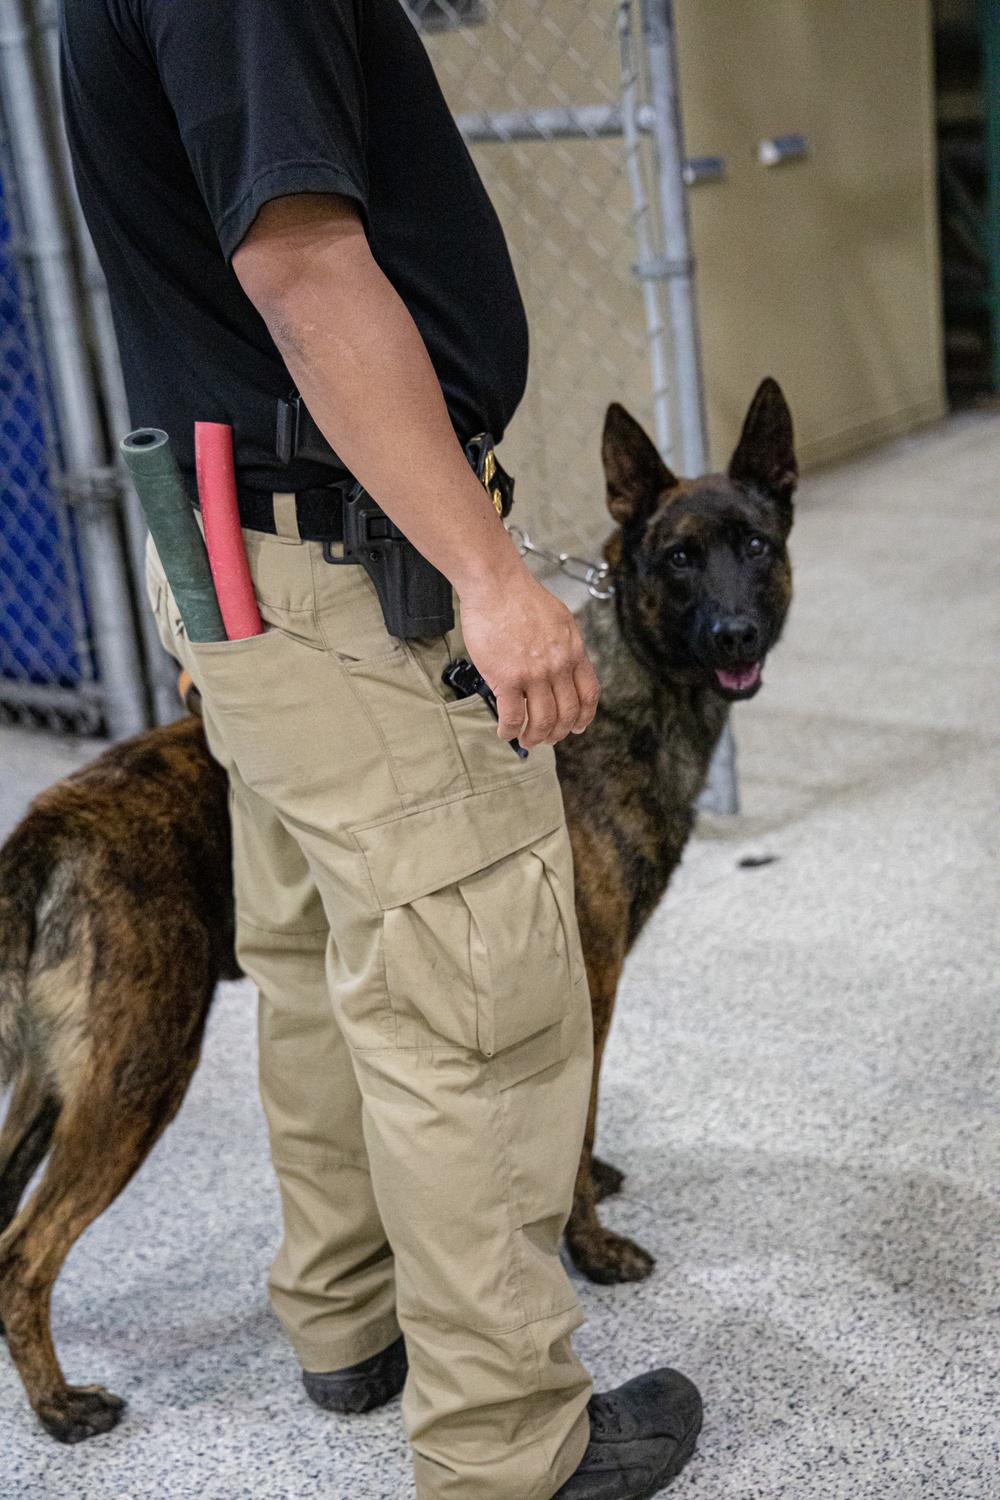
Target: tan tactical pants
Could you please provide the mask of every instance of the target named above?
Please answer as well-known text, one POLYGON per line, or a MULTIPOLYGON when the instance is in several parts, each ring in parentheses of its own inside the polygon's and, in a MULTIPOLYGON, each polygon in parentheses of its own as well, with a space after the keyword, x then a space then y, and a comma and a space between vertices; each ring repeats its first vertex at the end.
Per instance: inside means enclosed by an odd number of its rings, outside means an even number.
POLYGON ((249 641, 190 644, 154 552, 150 552, 149 591, 165 643, 201 688, 211 750, 231 775, 239 958, 260 989, 261 1087, 282 1198, 285 1236, 270 1277, 271 1298, 305 1369, 325 1372, 358 1363, 405 1334, 411 1372, 402 1398, 420 1500, 547 1500, 578 1465, 587 1442, 590 1382, 569 1344, 581 1314, 558 1254, 582 1140, 591 1069, 591 1015, 574 911, 571 858, 552 750, 538 747, 524 763, 495 734, 495 723, 481 699, 452 701, 439 676, 459 640, 402 643, 387 635, 373 587, 361 568, 324 563, 320 544, 244 532, 266 633, 249 641))

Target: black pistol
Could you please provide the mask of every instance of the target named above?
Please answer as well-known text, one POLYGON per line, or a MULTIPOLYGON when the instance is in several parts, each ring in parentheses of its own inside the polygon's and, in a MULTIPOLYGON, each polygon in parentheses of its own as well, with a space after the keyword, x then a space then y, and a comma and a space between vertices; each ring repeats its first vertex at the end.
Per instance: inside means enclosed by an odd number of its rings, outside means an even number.
MULTIPOLYGON (((499 718, 495 695, 471 661, 465 658, 457 658, 449 662, 442 673, 442 681, 455 694, 456 698, 467 698, 478 694, 485 701, 495 718, 499 718)), ((509 742, 517 755, 522 759, 527 759, 529 753, 515 738, 509 742)))

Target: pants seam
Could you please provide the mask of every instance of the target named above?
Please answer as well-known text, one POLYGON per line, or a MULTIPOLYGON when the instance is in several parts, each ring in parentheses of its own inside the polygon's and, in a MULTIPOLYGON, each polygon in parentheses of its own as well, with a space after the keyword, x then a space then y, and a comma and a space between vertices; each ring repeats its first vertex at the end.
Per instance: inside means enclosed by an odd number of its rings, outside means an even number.
POLYGON ((329 926, 304 928, 271 927, 247 917, 241 910, 239 914, 240 926, 251 927, 256 931, 279 937, 321 937, 325 939, 329 936, 329 926))
POLYGON ((490 1325, 479 1325, 467 1321, 452 1324, 443 1319, 438 1311, 423 1313, 412 1308, 406 1308, 403 1314, 407 1321, 418 1324, 422 1321, 432 1321, 437 1325, 456 1332, 468 1331, 474 1333, 496 1336, 506 1336, 526 1330, 562 1317, 578 1310, 578 1304, 575 1298, 563 1306, 554 1308, 539 1316, 514 1325, 497 1327, 490 1325))
MULTIPOLYGON (((506 1201, 509 1230, 516 1247, 516 1259, 520 1308, 525 1320, 519 1331, 526 1335, 532 1354, 532 1390, 536 1392, 542 1387, 543 1377, 541 1353, 537 1341, 532 1335, 532 1330, 539 1320, 527 1318, 527 1308, 525 1288, 524 1246, 522 1225, 515 1220, 513 1209, 514 1197, 512 1163, 512 1146, 508 1108, 509 1100, 502 1090, 497 1089, 495 1095, 497 1110, 503 1125, 503 1158, 507 1190, 506 1201)), ((530 1420, 534 1433, 534 1444, 539 1445, 541 1441, 541 1412, 530 1420)))
POLYGON ((327 652, 346 682, 353 698, 378 740, 400 804, 400 816, 404 815, 407 809, 404 791, 398 779, 395 762, 381 728, 365 702, 352 677, 334 651, 327 652))
POLYGON ((308 1148, 300 1149, 295 1158, 277 1155, 272 1149, 271 1156, 272 1164, 276 1170, 281 1169, 292 1173, 300 1171, 304 1160, 308 1157, 308 1167, 314 1167, 318 1165, 332 1166, 340 1170, 355 1171, 370 1176, 370 1162, 355 1160, 336 1152, 325 1153, 321 1151, 311 1154, 308 1148))
POLYGON ((517 1245, 516 1266, 518 1303, 522 1317, 521 1327, 525 1327, 528 1322, 524 1288, 523 1254, 519 1239, 520 1225, 516 1223, 513 1208, 514 1194, 509 1123, 502 1092, 493 1088, 493 1111, 499 1127, 498 1131, 502 1144, 502 1152, 505 1214, 508 1224, 508 1231, 517 1245))

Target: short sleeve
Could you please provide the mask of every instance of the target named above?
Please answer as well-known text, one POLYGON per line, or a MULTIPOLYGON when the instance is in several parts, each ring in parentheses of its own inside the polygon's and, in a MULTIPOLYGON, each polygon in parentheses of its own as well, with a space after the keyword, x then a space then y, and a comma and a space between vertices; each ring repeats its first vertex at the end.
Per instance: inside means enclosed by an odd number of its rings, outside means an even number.
POLYGON ((140 0, 141 24, 197 182, 228 261, 236 251, 261 207, 271 199, 297 193, 337 193, 354 199, 367 218, 366 99, 360 55, 359 10, 353 0, 140 0))

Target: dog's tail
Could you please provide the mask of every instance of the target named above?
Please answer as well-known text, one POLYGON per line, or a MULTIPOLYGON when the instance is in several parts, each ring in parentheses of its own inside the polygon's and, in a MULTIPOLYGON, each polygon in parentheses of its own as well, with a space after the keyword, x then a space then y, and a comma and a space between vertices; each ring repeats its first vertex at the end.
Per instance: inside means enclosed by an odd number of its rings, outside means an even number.
POLYGON ((0 850, 0 1084, 9 1083, 23 1061, 28 1043, 30 1016, 27 992, 28 969, 35 941, 36 911, 53 866, 53 843, 45 815, 33 810, 14 831, 0 850))

